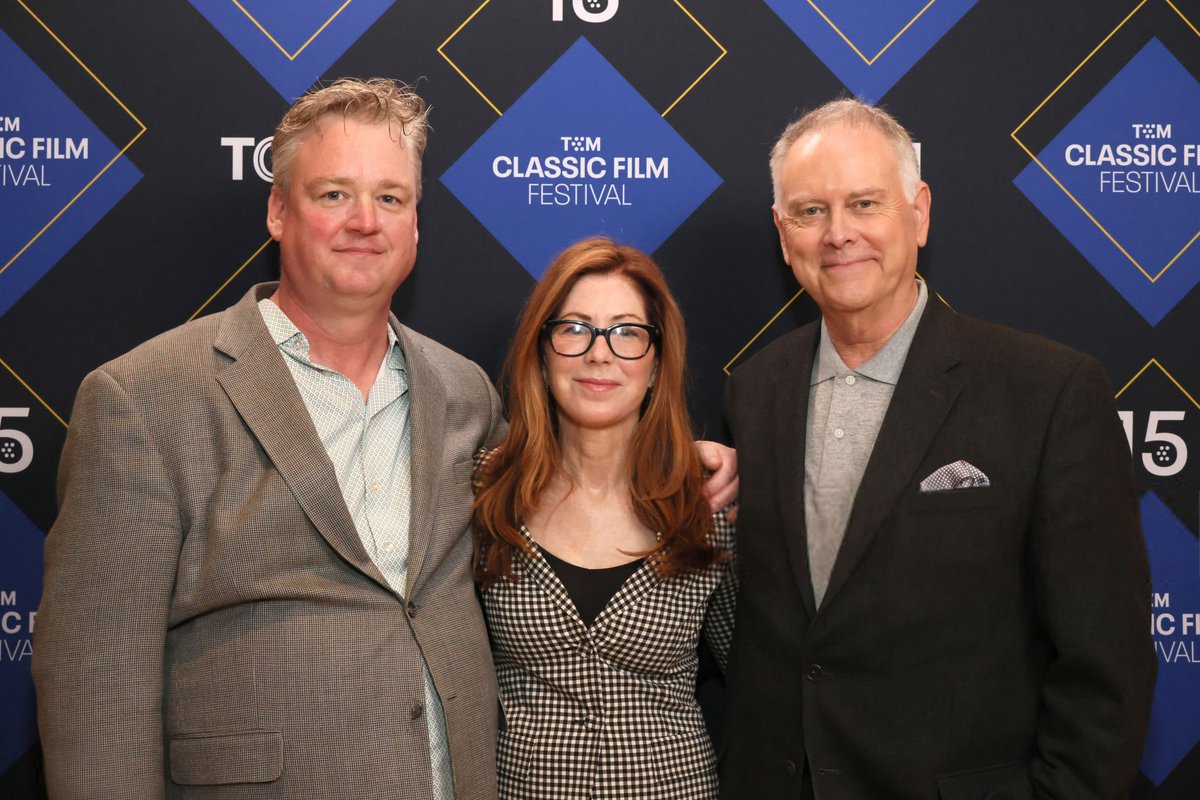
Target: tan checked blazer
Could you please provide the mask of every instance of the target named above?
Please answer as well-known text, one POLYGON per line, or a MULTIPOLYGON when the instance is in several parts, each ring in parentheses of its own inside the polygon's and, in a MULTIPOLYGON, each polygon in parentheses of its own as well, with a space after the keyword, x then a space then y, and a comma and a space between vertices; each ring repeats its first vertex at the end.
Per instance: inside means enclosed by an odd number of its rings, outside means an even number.
POLYGON ((424 652, 445 710, 457 796, 462 800, 495 798, 496 685, 484 625, 469 571, 472 454, 504 432, 498 398, 480 367, 393 321, 407 358, 411 390, 413 485, 408 583, 402 597, 392 591, 363 548, 307 409, 255 305, 274 285, 257 286, 234 307, 164 334, 88 375, 79 392, 59 475, 60 514, 47 540, 45 589, 36 629, 34 669, 48 785, 52 798, 374 798, 429 800, 432 785, 420 655, 424 652))

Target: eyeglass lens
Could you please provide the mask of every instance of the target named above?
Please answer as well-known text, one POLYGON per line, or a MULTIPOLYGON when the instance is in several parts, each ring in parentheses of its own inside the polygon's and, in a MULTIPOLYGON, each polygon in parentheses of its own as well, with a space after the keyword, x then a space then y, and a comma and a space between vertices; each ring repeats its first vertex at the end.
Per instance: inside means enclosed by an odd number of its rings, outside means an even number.
POLYGON ((551 345, 558 354, 566 356, 579 356, 587 352, 593 343, 594 333, 599 336, 605 334, 610 348, 614 355, 623 358, 640 358, 648 352, 651 342, 650 332, 644 328, 629 324, 618 324, 605 329, 596 329, 578 322, 563 322, 552 326, 550 334, 551 345))

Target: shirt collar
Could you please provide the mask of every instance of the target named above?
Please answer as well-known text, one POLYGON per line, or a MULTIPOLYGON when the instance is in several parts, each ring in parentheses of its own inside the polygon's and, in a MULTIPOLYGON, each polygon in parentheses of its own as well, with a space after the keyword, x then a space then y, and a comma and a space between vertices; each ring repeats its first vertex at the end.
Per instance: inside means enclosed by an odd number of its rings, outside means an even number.
POLYGON ((905 362, 907 354, 928 299, 927 287, 923 281, 917 280, 918 298, 908 317, 874 356, 855 370, 850 370, 844 363, 830 339, 824 319, 822 319, 818 355, 812 372, 811 385, 815 385, 838 375, 854 372, 877 381, 893 385, 897 383, 905 362))
MULTIPOLYGON (((312 362, 310 358, 310 346, 307 338, 278 306, 268 298, 263 298, 256 304, 274 342, 285 351, 318 369, 329 370, 312 362)), ((389 322, 387 329, 389 347, 386 359, 387 366, 391 369, 406 373, 406 363, 397 333, 389 322)))

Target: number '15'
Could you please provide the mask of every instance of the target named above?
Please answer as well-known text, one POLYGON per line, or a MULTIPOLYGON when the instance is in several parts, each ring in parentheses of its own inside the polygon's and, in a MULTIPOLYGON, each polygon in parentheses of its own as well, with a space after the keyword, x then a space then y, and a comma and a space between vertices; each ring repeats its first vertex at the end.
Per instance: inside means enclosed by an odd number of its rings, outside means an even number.
MULTIPOLYGON (((1161 422, 1182 422, 1185 418, 1185 411, 1150 411, 1148 418, 1143 442, 1151 447, 1151 452, 1141 452, 1142 463, 1147 472, 1156 476, 1165 477, 1177 474, 1185 467, 1187 459, 1187 447, 1185 441, 1179 435, 1158 429, 1161 422), (1170 448, 1174 448, 1174 458, 1170 458, 1170 448)), ((1118 412, 1125 430, 1131 452, 1134 453, 1134 411, 1122 410, 1118 412)))

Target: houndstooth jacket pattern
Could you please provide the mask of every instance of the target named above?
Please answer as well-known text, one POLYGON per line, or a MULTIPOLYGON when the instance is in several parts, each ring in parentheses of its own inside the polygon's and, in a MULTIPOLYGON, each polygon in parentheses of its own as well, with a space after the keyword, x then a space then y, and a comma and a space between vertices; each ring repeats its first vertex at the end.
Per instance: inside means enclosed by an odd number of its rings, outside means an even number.
MULTIPOLYGON (((723 670, 731 639, 736 583, 733 560, 661 580, 648 562, 642 564, 609 601, 590 627, 584 623, 552 567, 536 552, 513 554, 513 580, 499 580, 481 592, 499 683, 503 716, 498 746, 499 793, 501 800, 570 800, 574 798, 658 800, 708 800, 717 797, 716 758, 695 697, 699 638, 703 636, 723 670)), ((721 513, 714 515, 713 544, 734 555, 734 528, 721 513)))

